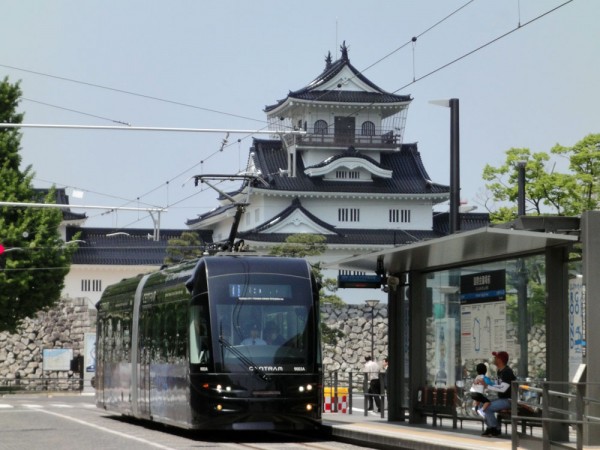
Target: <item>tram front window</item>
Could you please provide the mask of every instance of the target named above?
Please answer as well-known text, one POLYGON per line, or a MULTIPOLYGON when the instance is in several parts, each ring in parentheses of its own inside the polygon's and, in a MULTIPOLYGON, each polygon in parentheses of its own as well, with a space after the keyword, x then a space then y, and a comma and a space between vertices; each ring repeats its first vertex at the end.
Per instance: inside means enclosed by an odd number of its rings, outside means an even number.
POLYGON ((220 277, 217 290, 213 290, 214 284, 209 284, 211 302, 214 306, 212 319, 215 326, 213 327, 214 341, 218 347, 215 356, 215 361, 224 372, 247 372, 249 364, 262 367, 268 366, 282 372, 294 372, 312 369, 315 352, 310 346, 314 346, 316 329, 312 319, 312 295, 309 283, 290 277, 286 282, 268 283, 265 275, 254 275, 245 283, 239 283, 239 277, 220 277), (226 293, 226 295, 213 295, 214 292, 226 293))

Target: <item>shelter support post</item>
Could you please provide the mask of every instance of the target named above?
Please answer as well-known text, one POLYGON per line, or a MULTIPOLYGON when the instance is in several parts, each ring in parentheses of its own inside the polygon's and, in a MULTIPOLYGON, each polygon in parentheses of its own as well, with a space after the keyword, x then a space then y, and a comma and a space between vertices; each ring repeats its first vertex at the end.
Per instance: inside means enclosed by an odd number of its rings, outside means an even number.
POLYGON ((409 299, 409 351, 407 356, 410 362, 409 367, 409 421, 414 424, 419 423, 424 423, 426 419, 417 410, 418 397, 419 389, 426 385, 426 359, 424 356, 426 353, 427 330, 425 325, 427 312, 426 304, 427 300, 426 280, 427 282, 426 274, 418 271, 412 271, 410 274, 410 287, 408 295, 409 299))
MULTIPOLYGON (((600 327, 596 322, 600 316, 600 211, 587 211, 582 214, 581 221, 581 239, 583 247, 583 276, 585 313, 584 318, 584 337, 586 344, 584 348, 583 362, 587 365, 586 370, 588 384, 587 388, 586 397, 600 399, 600 360, 598 356, 600 351, 600 327)), ((584 445, 600 445, 600 426, 596 423, 585 423, 584 428, 584 445)), ((585 414, 589 416, 600 417, 600 405, 589 404, 586 408, 585 414)))
POLYGON ((388 392, 388 419, 391 421, 405 421, 405 414, 402 405, 404 394, 407 390, 404 368, 407 365, 405 359, 409 357, 404 351, 406 345, 404 337, 406 334, 403 326, 406 321, 404 315, 404 302, 406 286, 401 285, 394 289, 390 289, 388 296, 388 340, 389 364, 386 375, 386 384, 388 392))
MULTIPOLYGON (((565 382, 569 381, 569 307, 568 272, 569 246, 548 247, 545 252, 546 272, 546 330, 552 330, 546 333, 546 378, 551 381, 565 382)), ((550 439, 556 441, 568 441, 569 433, 568 423, 554 423, 550 429, 550 439)), ((555 398, 556 403, 549 406, 568 410, 567 398, 555 398)), ((555 418, 561 418, 560 414, 555 418)))

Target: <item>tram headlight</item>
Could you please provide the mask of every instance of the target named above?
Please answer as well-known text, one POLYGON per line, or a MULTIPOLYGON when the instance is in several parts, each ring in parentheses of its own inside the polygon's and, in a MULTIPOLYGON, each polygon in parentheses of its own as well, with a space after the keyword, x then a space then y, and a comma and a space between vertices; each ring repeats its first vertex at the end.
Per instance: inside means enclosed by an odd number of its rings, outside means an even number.
POLYGON ((313 388, 314 387, 310 384, 306 386, 306 390, 308 391, 312 391, 313 388))
POLYGON ((306 391, 309 392, 313 390, 313 386, 310 384, 309 384, 305 386, 299 386, 298 389, 299 392, 302 393, 306 391))
POLYGON ((216 410, 218 411, 222 411, 223 407, 221 404, 217 404, 216 406, 216 410))
POLYGON ((304 392, 304 386, 299 386, 299 392, 304 392))
POLYGON ((306 410, 308 411, 312 411, 313 407, 313 405, 311 404, 307 404, 306 406, 306 410))
POLYGON ((232 391, 232 387, 230 386, 224 386, 220 384, 210 386, 212 385, 206 383, 201 386, 204 388, 210 390, 215 391, 219 394, 226 392, 228 393, 232 391))

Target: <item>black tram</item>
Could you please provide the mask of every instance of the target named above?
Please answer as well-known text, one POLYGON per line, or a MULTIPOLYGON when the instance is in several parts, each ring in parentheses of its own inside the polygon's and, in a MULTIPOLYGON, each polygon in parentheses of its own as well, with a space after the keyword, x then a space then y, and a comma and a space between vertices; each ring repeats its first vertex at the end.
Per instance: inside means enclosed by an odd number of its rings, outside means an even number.
POLYGON ((239 430, 316 429, 320 423, 323 397, 318 294, 318 286, 306 261, 302 259, 235 255, 206 256, 195 262, 185 263, 147 275, 125 280, 107 288, 98 304, 97 337, 96 406, 125 415, 190 429, 235 429, 239 430))

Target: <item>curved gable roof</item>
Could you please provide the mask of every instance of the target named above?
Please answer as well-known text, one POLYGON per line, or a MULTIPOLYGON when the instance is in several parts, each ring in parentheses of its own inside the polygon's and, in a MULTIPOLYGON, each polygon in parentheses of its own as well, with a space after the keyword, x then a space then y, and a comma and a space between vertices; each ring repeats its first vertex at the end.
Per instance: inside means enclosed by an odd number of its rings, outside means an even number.
POLYGON ((269 112, 277 108, 291 98, 311 101, 332 102, 359 103, 395 103, 408 102, 412 100, 410 95, 398 95, 386 91, 382 89, 367 78, 351 64, 348 55, 348 49, 344 43, 341 48, 341 58, 331 64, 329 55, 325 70, 305 87, 288 93, 287 97, 279 101, 275 104, 266 106, 264 111, 269 112), (335 78, 335 77, 346 68, 360 81, 371 88, 375 92, 324 89, 326 84, 335 78))
POLYGON ((336 228, 328 223, 320 219, 303 207, 299 199, 295 198, 290 205, 275 216, 269 219, 262 224, 254 228, 254 229, 239 233, 239 237, 242 238, 247 235, 252 235, 255 233, 261 233, 287 218, 294 212, 298 210, 302 212, 305 216, 319 226, 327 230, 336 235, 340 235, 336 228))
POLYGON ((358 181, 346 181, 342 182, 327 180, 320 177, 309 177, 304 172, 306 168, 301 158, 296 158, 297 162, 296 178, 281 176, 278 170, 287 168, 287 153, 282 147, 281 141, 254 139, 252 150, 254 154, 253 159, 256 169, 262 173, 268 186, 255 186, 256 190, 270 190, 308 192, 344 192, 394 194, 433 194, 444 195, 449 193, 449 186, 432 182, 424 166, 416 144, 402 144, 400 152, 382 153, 379 167, 393 172, 392 178, 375 178, 369 183, 358 181))

